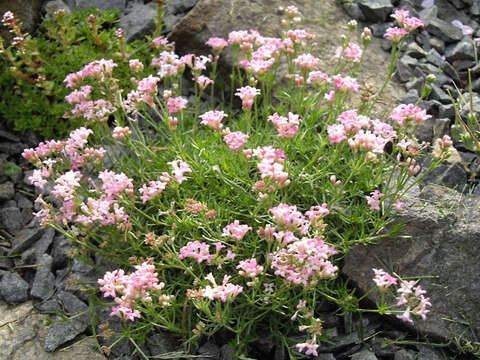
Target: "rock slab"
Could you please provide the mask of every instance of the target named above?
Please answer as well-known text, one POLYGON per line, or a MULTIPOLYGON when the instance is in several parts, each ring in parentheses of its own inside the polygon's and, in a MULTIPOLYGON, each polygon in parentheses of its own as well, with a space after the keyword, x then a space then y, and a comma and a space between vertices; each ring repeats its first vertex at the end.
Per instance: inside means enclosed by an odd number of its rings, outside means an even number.
MULTIPOLYGON (((383 239, 380 243, 367 246, 356 246, 347 254, 343 271, 359 288, 362 292, 367 292, 373 285, 373 268, 386 268, 386 264, 391 264, 395 272, 403 277, 428 276, 420 281, 425 290, 432 303, 431 311, 426 321, 417 320, 414 326, 418 331, 437 338, 452 339, 462 334, 466 340, 474 341, 469 334, 480 331, 480 284, 477 280, 480 276, 480 253, 478 249, 480 241, 480 196, 468 195, 463 197, 455 191, 436 185, 427 185, 416 198, 410 197, 407 201, 408 205, 404 213, 399 214, 396 221, 403 223, 402 237, 392 237, 383 239), (470 331, 466 323, 473 327, 470 331)), ((380 300, 376 292, 367 297, 373 302, 380 300)))

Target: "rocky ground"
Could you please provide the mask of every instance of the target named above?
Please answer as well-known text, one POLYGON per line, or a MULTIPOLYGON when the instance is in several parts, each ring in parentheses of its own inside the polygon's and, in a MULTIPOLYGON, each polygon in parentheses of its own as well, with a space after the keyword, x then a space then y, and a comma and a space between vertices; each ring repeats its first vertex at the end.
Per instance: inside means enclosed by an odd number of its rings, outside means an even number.
MULTIPOLYGON (((378 246, 355 248, 345 260, 345 275, 351 278, 359 289, 365 291, 370 269, 378 265, 375 259, 388 259, 401 272, 410 275, 427 274, 426 287, 433 300, 431 319, 414 328, 408 328, 392 319, 376 316, 366 316, 361 320, 348 316, 331 315, 331 307, 325 304, 324 325, 333 342, 320 347, 318 360, 352 359, 357 360, 391 359, 404 360, 471 359, 472 355, 460 355, 459 350, 472 350, 479 332, 480 288, 477 281, 480 273, 477 246, 480 235, 476 211, 480 198, 465 193, 477 181, 472 177, 476 156, 467 152, 461 152, 430 177, 428 181, 464 190, 465 194, 434 186, 410 192, 408 210, 399 219, 406 223, 405 233, 411 238, 387 239, 378 246), (363 338, 359 338, 359 327, 363 327, 363 338)), ((0 292, 2 318, 0 322, 0 359, 65 359, 75 357, 88 360, 104 358, 91 334, 101 320, 108 318, 108 309, 101 309, 98 316, 88 308, 88 294, 81 289, 94 283, 109 266, 101 257, 92 259, 98 269, 71 259, 69 255, 74 249, 68 240, 51 229, 41 229, 33 216, 35 191, 27 179, 32 170, 20 155, 24 148, 33 146, 40 140, 33 135, 19 135, 4 127, 0 132, 0 292)), ((456 19, 478 32, 478 0, 437 1, 436 5, 423 7, 411 1, 370 0, 346 4, 343 9, 332 1, 193 0, 168 0, 166 16, 167 30, 181 52, 205 51, 203 44, 210 36, 225 36, 230 30, 254 28, 267 35, 278 35, 278 6, 296 5, 303 12, 305 28, 319 35, 321 69, 329 69, 342 32, 339 27, 353 16, 371 26, 375 34, 380 35, 391 23, 389 15, 396 6, 415 11, 428 25, 408 47, 399 64, 397 80, 405 82, 408 93, 396 82, 386 90, 384 103, 376 110, 379 116, 402 99, 415 102, 426 75, 431 72, 437 74, 437 82, 430 98, 422 103, 435 117, 418 133, 426 141, 448 132, 453 119, 450 105, 443 94, 453 80, 465 85, 465 67, 476 65, 470 38, 458 27, 447 25, 456 19)), ((70 0, 63 2, 57 0, 37 4, 45 13, 66 5, 72 10, 93 5, 100 8, 119 7, 123 14, 120 24, 131 40, 154 30, 155 6, 152 2, 116 0, 70 0)), ((379 38, 373 41, 360 78, 379 87, 384 76, 378 74, 386 68, 388 60, 388 43, 379 38)), ((229 334, 222 333, 202 345, 198 351, 201 359, 232 359, 229 334)), ((177 344, 168 334, 155 333, 142 348, 145 353, 156 356, 181 350, 181 344, 177 344)), ((283 349, 269 340, 267 334, 253 345, 252 359, 288 359, 283 349)), ((139 355, 132 355, 133 345, 122 339, 109 355, 111 359, 137 359, 139 355)), ((116 338, 100 338, 101 345, 110 345, 116 338)), ((120 326, 120 322, 112 318, 111 327, 120 326)))

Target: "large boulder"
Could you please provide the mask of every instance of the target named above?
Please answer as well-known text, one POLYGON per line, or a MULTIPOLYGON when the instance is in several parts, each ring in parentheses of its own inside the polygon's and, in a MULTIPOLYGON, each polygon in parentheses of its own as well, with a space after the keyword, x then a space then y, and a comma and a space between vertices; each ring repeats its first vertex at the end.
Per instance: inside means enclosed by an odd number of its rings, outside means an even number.
MULTIPOLYGON (((473 341, 472 333, 480 333, 480 284, 478 280, 480 276, 479 246, 480 238, 480 196, 464 195, 437 185, 427 185, 419 194, 411 196, 407 199, 408 206, 404 212, 397 215, 396 221, 405 224, 401 236, 385 238, 376 244, 354 247, 346 257, 343 272, 365 293, 372 288, 373 268, 385 268, 389 264, 390 268, 403 277, 421 277, 421 287, 426 289, 433 305, 426 321, 418 320, 414 326, 421 333, 439 338, 452 340, 462 336, 467 340, 473 341)), ((378 295, 374 292, 366 295, 372 302, 379 301, 378 295)))
MULTIPOLYGON (((205 54, 211 54, 211 49, 204 43, 211 37, 219 37, 228 38, 229 31, 238 30, 246 30, 253 29, 259 31, 263 36, 280 37, 283 30, 281 23, 284 15, 279 11, 279 7, 296 6, 305 20, 297 27, 316 34, 317 50, 313 53, 321 59, 320 70, 329 72, 333 67, 336 60, 333 56, 337 47, 341 45, 341 36, 347 32, 345 25, 351 19, 345 14, 338 10, 339 5, 332 1, 302 0, 281 0, 275 1, 253 0, 199 0, 192 10, 175 25, 168 37, 171 41, 175 41, 176 52, 183 55, 188 53, 205 54)), ((388 55, 382 51, 379 40, 374 38, 363 60, 359 79, 372 84, 379 89, 385 77, 379 76, 379 71, 385 73, 388 62, 388 55)), ((390 99, 401 99, 406 92, 397 85, 389 85, 384 94, 390 99)), ((232 61, 229 51, 224 51, 220 57, 220 67, 224 69, 224 74, 229 74, 232 61)))

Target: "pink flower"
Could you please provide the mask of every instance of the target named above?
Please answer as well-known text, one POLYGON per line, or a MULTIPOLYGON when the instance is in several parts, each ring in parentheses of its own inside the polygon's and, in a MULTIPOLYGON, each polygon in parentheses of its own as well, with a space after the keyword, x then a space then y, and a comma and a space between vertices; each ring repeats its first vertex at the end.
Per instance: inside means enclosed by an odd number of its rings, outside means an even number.
POLYGON ((300 55, 292 61, 297 65, 303 70, 311 70, 318 66, 320 62, 320 60, 314 56, 310 54, 302 54, 300 55))
POLYGON ((112 135, 114 139, 119 140, 123 140, 127 138, 127 137, 131 135, 131 130, 127 127, 115 127, 112 135))
POLYGON ((307 84, 322 85, 327 84, 325 83, 330 83, 330 80, 327 74, 321 71, 313 71, 309 73, 309 76, 307 80, 307 84))
POLYGON ((204 90, 209 84, 213 84, 214 82, 214 81, 206 76, 202 75, 201 75, 194 77, 194 81, 199 85, 200 89, 204 90))
MULTIPOLYGON (((409 17, 404 19, 404 27, 408 32, 412 32, 418 28, 422 28, 424 27, 424 23, 419 19, 415 17, 409 17)), ((470 28, 472 32, 473 32, 473 29, 470 28)), ((461 29, 464 30, 464 29, 465 28, 461 29)))
POLYGON ((218 54, 219 53, 223 50, 224 47, 228 46, 228 42, 225 39, 216 37, 210 37, 205 44, 213 49, 214 52, 218 54))
POLYGON ((222 111, 209 111, 204 114, 199 116, 202 119, 201 124, 209 127, 215 130, 219 131, 222 129, 223 125, 221 122, 224 118, 229 116, 224 112, 222 111))
POLYGON ((408 34, 408 31, 403 28, 396 27, 391 28, 393 27, 387 29, 384 35, 384 37, 389 38, 393 43, 397 43, 408 34))
POLYGON ((177 97, 173 98, 174 97, 169 97, 167 101, 169 114, 170 113, 176 113, 186 108, 188 102, 189 101, 181 97, 177 97))
POLYGON ((237 132, 230 133, 224 136, 224 140, 232 151, 238 151, 245 145, 246 141, 249 137, 248 135, 240 131, 235 131, 237 132))
POLYGON ((182 247, 180 250, 179 258, 182 259, 189 257, 197 260, 199 264, 206 261, 209 265, 215 256, 214 254, 210 254, 209 250, 209 246, 207 243, 196 241, 188 242, 186 246, 182 247))
POLYGON ((144 203, 153 198, 160 195, 162 193, 166 186, 166 182, 156 181, 149 181, 148 185, 144 184, 141 186, 143 187, 138 190, 142 194, 141 199, 143 203, 144 203))
POLYGON ((384 196, 385 195, 377 190, 376 190, 371 193, 371 196, 365 196, 365 197, 367 200, 368 205, 370 206, 370 210, 380 210, 380 206, 379 208, 380 202, 380 198, 384 196))
POLYGON ((143 70, 144 66, 138 59, 131 59, 133 60, 129 60, 129 66, 132 71, 138 71, 143 70))
POLYGON ((338 47, 335 54, 335 58, 339 58, 356 63, 360 62, 363 52, 360 47, 360 46, 355 43, 352 42, 351 41, 345 49, 342 47, 338 47))
POLYGON ((260 274, 262 273, 264 269, 263 266, 258 265, 256 258, 251 258, 253 259, 249 259, 241 261, 240 262, 236 269, 239 270, 239 275, 246 277, 255 278, 260 274))
POLYGON ((212 273, 209 273, 205 278, 214 286, 208 285, 203 289, 200 289, 201 296, 205 297, 211 300, 220 299, 222 302, 231 301, 240 294, 243 290, 243 286, 235 285, 229 282, 230 276, 225 275, 223 281, 222 285, 217 285, 212 273))
POLYGON ((276 136, 280 137, 291 138, 297 134, 298 126, 300 122, 299 116, 289 112, 288 119, 280 116, 276 113, 268 117, 267 121, 269 121, 273 123, 277 129, 278 135, 276 136))
POLYGON ((176 161, 168 162, 167 164, 172 166, 175 179, 180 184, 187 179, 184 175, 186 173, 192 173, 192 171, 189 165, 185 162, 181 160, 174 160, 176 161))
POLYGON ((354 92, 358 92, 360 86, 358 82, 355 78, 348 76, 343 77, 339 75, 334 75, 333 78, 334 84, 337 89, 341 91, 347 92, 348 91, 354 92))
POLYGON ((143 79, 139 81, 137 88, 138 92, 144 93, 155 94, 157 91, 157 84, 160 80, 160 78, 149 75, 148 77, 143 79))
POLYGON ((395 19, 397 22, 399 26, 403 27, 404 25, 404 21, 410 14, 408 10, 400 9, 398 10, 396 10, 394 14, 391 15, 391 17, 395 19))
POLYGON ((245 111, 250 111, 254 103, 254 97, 260 94, 260 90, 249 86, 244 86, 246 87, 239 88, 235 94, 235 95, 240 97, 242 101, 242 106, 245 111))
POLYGON ((251 226, 245 225, 241 225, 238 220, 235 220, 234 222, 226 226, 223 230, 222 237, 230 237, 238 241, 241 241, 247 232, 252 230, 251 226))
POLYGON ((396 285, 397 283, 397 279, 393 277, 382 269, 372 269, 375 274, 375 276, 373 280, 378 288, 379 287, 380 291, 384 291, 389 287, 392 285, 396 285))

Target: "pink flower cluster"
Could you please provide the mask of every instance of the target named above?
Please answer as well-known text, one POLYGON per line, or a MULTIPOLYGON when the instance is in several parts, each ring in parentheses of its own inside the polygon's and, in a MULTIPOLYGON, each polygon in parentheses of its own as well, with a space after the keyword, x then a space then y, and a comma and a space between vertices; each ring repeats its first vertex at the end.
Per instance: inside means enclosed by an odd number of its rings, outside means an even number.
POLYGON ((359 63, 362 57, 363 52, 360 47, 360 46, 353 42, 350 42, 345 48, 341 47, 336 48, 335 58, 342 59, 353 62, 354 63, 359 63))
POLYGON ((201 124, 209 127, 213 129, 214 130, 219 131, 222 129, 223 125, 221 122, 224 118, 229 116, 223 111, 209 111, 199 116, 202 119, 201 124))
POLYGON ((271 265, 274 270, 275 275, 282 276, 288 283, 300 284, 306 287, 317 284, 319 279, 334 277, 339 267, 333 265, 328 258, 332 255, 337 254, 333 246, 329 246, 320 238, 304 238, 289 244, 286 247, 278 249, 269 255, 269 259, 272 261, 271 265))
POLYGON ((356 79, 349 76, 342 77, 341 75, 336 75, 334 76, 333 77, 333 81, 335 86, 339 91, 346 92, 358 92, 360 87, 359 83, 356 79))
POLYGON ((234 222, 224 227, 223 230, 222 237, 229 237, 234 239, 238 241, 241 241, 247 232, 252 230, 253 229, 249 226, 244 224, 240 224, 238 220, 235 220, 234 222))
POLYGON ((241 271, 237 272, 242 276, 251 278, 253 279, 263 272, 264 268, 264 267, 257 264, 257 260, 253 258, 241 261, 240 262, 236 269, 241 271))
POLYGON ((200 289, 201 296, 205 297, 212 301, 219 298, 222 302, 232 301, 236 297, 243 292, 243 287, 229 283, 230 277, 231 276, 225 275, 223 279, 222 285, 217 285, 212 273, 209 273, 205 278, 214 286, 208 285, 203 289, 200 289))
POLYGON ((254 103, 254 98, 258 95, 260 95, 260 90, 252 87, 250 86, 244 86, 246 87, 239 88, 235 94, 237 96, 239 96, 242 101, 242 106, 245 111, 250 111, 254 103))
POLYGON ((318 354, 317 350, 319 346, 319 345, 313 342, 308 342, 304 343, 300 343, 296 344, 296 347, 299 352, 303 352, 305 349, 305 354, 308 355, 314 356, 318 356, 318 354))
POLYGON ((143 184, 139 191, 142 194, 141 199, 143 203, 146 203, 147 201, 152 199, 160 195, 166 187, 167 183, 160 181, 149 181, 148 184, 143 184))
POLYGON ((294 64, 298 65, 301 70, 305 71, 309 71, 315 68, 319 65, 320 61, 321 60, 311 54, 302 54, 293 60, 294 64))
POLYGON ((167 104, 169 113, 173 114, 178 112, 186 108, 187 106, 188 100, 185 99, 181 97, 169 97, 167 101, 167 104))
MULTIPOLYGON (((226 246, 220 242, 212 243, 215 247, 215 253, 210 253, 210 245, 204 242, 195 241, 191 241, 181 248, 179 256, 180 259, 191 258, 195 259, 199 264, 205 261, 209 264, 216 258, 218 257, 222 249, 226 248, 226 246)), ((227 260, 233 261, 236 255, 229 249, 227 249, 227 253, 223 259, 219 262, 223 262, 227 260)))
POLYGON ((396 278, 395 278, 388 273, 386 272, 382 269, 374 269, 376 268, 372 269, 375 274, 373 280, 376 285, 379 289, 379 290, 383 292, 387 290, 391 285, 395 285, 398 283, 396 278))
POLYGON ((313 71, 311 72, 310 72, 307 80, 307 84, 311 84, 319 86, 324 85, 331 82, 329 76, 325 73, 321 71, 313 71))
POLYGON ((114 198, 119 198, 121 192, 125 192, 126 195, 133 195, 133 183, 132 179, 128 178, 124 173, 117 174, 112 171, 105 170, 99 173, 99 177, 103 183, 101 189, 106 197, 107 199, 114 198))
POLYGON ((282 203, 268 210, 268 212, 272 214, 274 222, 279 226, 284 229, 292 231, 299 231, 303 235, 307 234, 309 229, 310 223, 300 211, 298 211, 296 205, 290 205, 282 203))
POLYGON ((391 114, 388 119, 395 121, 396 124, 400 126, 414 124, 418 125, 432 117, 426 113, 426 111, 417 106, 413 104, 401 104, 392 110, 391 114))
POLYGON ((245 145, 246 141, 249 137, 248 135, 240 131, 235 131, 237 132, 227 132, 223 139, 230 149, 236 152, 240 150, 245 145))
POLYGON ((192 173, 192 171, 189 165, 185 162, 181 160, 177 160, 166 163, 171 166, 172 166, 174 176, 179 185, 180 184, 187 179, 184 175, 186 173, 192 173))
POLYGON ((416 286, 416 281, 401 281, 400 286, 397 290, 397 292, 400 295, 396 298, 397 302, 396 306, 408 305, 405 311, 405 313, 396 316, 403 321, 413 323, 410 316, 411 312, 416 315, 420 316, 424 320, 426 320, 426 315, 431 311, 426 308, 431 306, 430 298, 425 298, 426 291, 422 289, 420 285, 416 286))
POLYGON ((205 44, 208 46, 210 46, 216 54, 218 54, 222 51, 224 47, 228 46, 229 44, 225 39, 216 37, 210 37, 205 44))
POLYGON ((214 81, 206 76, 202 75, 201 75, 194 77, 194 79, 193 80, 199 85, 200 89, 204 90, 208 85, 213 84, 214 84, 214 81))
POLYGON ((112 135, 113 138, 117 140, 124 140, 131 135, 132 132, 131 131, 128 127, 118 127, 118 126, 114 128, 112 135))
POLYGON ((298 130, 298 126, 300 122, 299 116, 289 112, 288 115, 288 119, 284 117, 279 116, 278 113, 274 113, 274 114, 268 117, 267 121, 272 122, 277 129, 278 137, 283 137, 288 139, 296 135, 298 130))
POLYGON ((330 140, 330 144, 339 143, 348 140, 349 145, 353 151, 359 149, 374 153, 368 158, 375 159, 374 154, 382 154, 386 144, 394 139, 397 134, 389 124, 376 120, 372 120, 365 116, 357 114, 356 110, 348 110, 339 115, 335 124, 328 126, 327 130, 330 140))
POLYGON ((261 174, 262 180, 257 182, 254 186, 254 190, 259 191, 260 198, 263 198, 267 196, 264 192, 272 192, 280 188, 287 186, 290 182, 288 178, 288 173, 285 172, 283 163, 286 158, 284 151, 280 149, 276 149, 270 146, 266 146, 253 150, 249 149, 244 151, 248 158, 252 154, 260 159, 260 163, 256 165, 261 174))
POLYGON ((329 214, 330 212, 327 207, 327 203, 323 203, 320 207, 320 205, 312 206, 305 214, 309 219, 311 225, 315 228, 319 230, 323 230, 326 226, 323 222, 323 218, 324 216, 329 214))
MULTIPOLYGON (((112 272, 106 272, 103 279, 99 279, 98 282, 101 285, 100 290, 104 293, 104 297, 113 297, 115 302, 119 305, 113 307, 110 316, 117 316, 123 319, 127 319, 131 321, 141 317, 139 310, 135 308, 135 302, 140 301, 149 303, 153 301, 152 294, 163 289, 166 285, 162 282, 159 282, 158 275, 155 271, 155 266, 145 262, 141 265, 135 266, 135 272, 126 276, 123 270, 115 270, 112 272)), ((158 295, 159 302, 163 306, 167 306, 174 297, 173 295, 158 295)))
POLYGON ((380 200, 384 195, 384 194, 377 190, 376 190, 371 193, 371 196, 365 196, 365 197, 367 200, 368 205, 370 206, 370 210, 380 210, 380 200))
POLYGON ((84 79, 90 77, 95 79, 93 80, 101 81, 103 82, 106 78, 111 79, 112 77, 113 68, 119 66, 111 60, 102 59, 93 61, 86 65, 83 69, 76 73, 72 73, 67 76, 64 81, 67 83, 66 87, 71 88, 76 86, 80 84, 84 79))
POLYGON ((418 28, 423 28, 424 24, 421 20, 415 17, 409 17, 410 14, 408 10, 396 10, 394 14, 391 15, 397 22, 400 27, 392 27, 387 29, 383 37, 389 38, 393 43, 397 43, 404 38, 404 37, 418 28))

